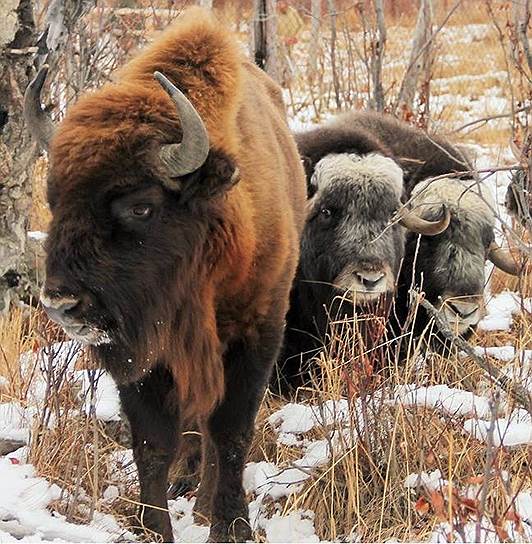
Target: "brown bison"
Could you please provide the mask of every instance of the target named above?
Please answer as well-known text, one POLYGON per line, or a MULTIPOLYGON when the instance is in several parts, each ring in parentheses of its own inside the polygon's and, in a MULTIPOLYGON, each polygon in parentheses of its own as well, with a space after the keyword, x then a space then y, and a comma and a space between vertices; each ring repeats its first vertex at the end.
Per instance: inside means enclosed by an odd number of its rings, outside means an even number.
POLYGON ((26 113, 37 138, 49 147, 48 199, 53 216, 47 243, 46 279, 41 300, 47 312, 72 337, 83 342, 118 384, 122 406, 131 424, 134 452, 140 478, 141 523, 169 541, 173 539, 166 498, 168 469, 176 454, 182 422, 196 418, 202 422, 204 458, 196 511, 211 521, 210 541, 244 540, 251 537, 241 476, 253 432, 255 416, 281 344, 290 288, 297 263, 300 232, 303 226, 305 194, 304 174, 294 141, 287 128, 280 89, 245 57, 236 41, 206 10, 191 9, 119 72, 114 82, 82 97, 55 131, 38 103, 45 72, 41 72, 26 93, 26 113))

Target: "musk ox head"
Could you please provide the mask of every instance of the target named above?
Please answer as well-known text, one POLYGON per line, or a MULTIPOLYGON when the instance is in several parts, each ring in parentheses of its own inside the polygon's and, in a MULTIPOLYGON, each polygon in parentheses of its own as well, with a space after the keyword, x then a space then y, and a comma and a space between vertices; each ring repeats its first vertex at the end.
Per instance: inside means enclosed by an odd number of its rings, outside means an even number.
POLYGON ((412 193, 412 204, 425 219, 433 219, 439 212, 441 203, 445 203, 451 214, 451 219, 448 229, 436 236, 430 237, 409 235, 406 248, 405 271, 408 278, 415 277, 415 283, 424 291, 429 302, 441 309, 454 332, 468 336, 483 316, 483 294, 485 283, 485 264, 487 258, 504 271, 514 274, 519 274, 519 266, 507 252, 497 247, 494 239, 495 215, 495 203, 489 189, 476 181, 445 178, 422 182, 416 186, 412 193))
MULTIPOLYGON (((355 296, 355 304, 373 302, 383 295, 393 293, 404 250, 404 229, 398 222, 392 223, 393 216, 401 207, 401 200, 403 193, 403 176, 401 168, 392 159, 374 153, 365 155, 349 154, 331 154, 317 162, 311 181, 316 191, 309 203, 308 219, 303 234, 301 246, 300 274, 308 289, 315 290, 315 298, 323 304, 325 299, 348 292, 355 296), (330 296, 323 297, 326 290, 330 296)), ((402 224, 423 232, 439 232, 446 227, 447 217, 430 222, 408 215, 401 220, 402 224)))
MULTIPOLYGON (((213 330, 198 285, 208 290, 207 269, 216 263, 216 236, 223 219, 219 197, 237 181, 237 171, 231 158, 209 147, 207 132, 200 117, 190 102, 160 73, 156 77, 171 99, 155 85, 132 104, 131 88, 83 97, 56 132, 51 145, 48 196, 52 217, 47 244, 46 282, 43 288, 41 302, 50 317, 62 326, 69 336, 91 346, 99 358, 118 381, 135 381, 167 355, 186 361, 192 349, 201 361, 210 359, 217 348, 214 334, 196 338, 196 329, 213 330), (72 148, 83 154, 85 169, 76 170, 76 156, 67 156, 72 148), (185 338, 185 345, 175 346, 173 337, 185 338), (71 146, 74 138, 82 138, 85 145, 71 146), (84 124, 91 124, 93 133, 84 124)), ((33 125, 38 134, 48 136, 52 130, 43 127, 40 107, 33 106, 33 125)), ((26 99, 35 104, 39 90, 28 90, 37 95, 26 99)))

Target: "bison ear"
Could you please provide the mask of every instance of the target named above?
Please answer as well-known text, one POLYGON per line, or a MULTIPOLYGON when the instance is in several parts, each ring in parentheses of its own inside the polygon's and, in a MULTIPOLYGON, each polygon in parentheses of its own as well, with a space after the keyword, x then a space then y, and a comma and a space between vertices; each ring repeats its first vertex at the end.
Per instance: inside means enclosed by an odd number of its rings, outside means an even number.
POLYGON ((226 192, 232 188, 239 180, 239 171, 233 159, 226 154, 222 152, 211 149, 207 158, 203 165, 196 171, 180 178, 178 184, 180 195, 180 200, 184 202, 199 199, 210 199, 226 192))

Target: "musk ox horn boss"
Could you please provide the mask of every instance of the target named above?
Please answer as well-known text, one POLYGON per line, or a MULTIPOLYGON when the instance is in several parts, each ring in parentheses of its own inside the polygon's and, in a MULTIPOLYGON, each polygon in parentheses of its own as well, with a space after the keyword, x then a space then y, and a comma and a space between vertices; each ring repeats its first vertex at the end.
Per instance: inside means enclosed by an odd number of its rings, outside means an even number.
POLYGON ((26 94, 26 117, 39 143, 49 149, 48 198, 52 215, 47 243, 46 278, 41 301, 47 312, 70 336, 87 344, 92 355, 116 380, 122 404, 131 425, 134 453, 140 479, 141 525, 161 535, 166 542, 173 539, 166 497, 168 470, 176 454, 182 423, 193 420, 201 423, 203 448, 202 476, 196 503, 196 515, 211 522, 210 541, 246 540, 251 536, 241 476, 253 433, 255 415, 280 348, 291 285, 297 264, 300 232, 304 221, 305 189, 304 174, 295 143, 287 127, 280 88, 244 57, 236 40, 208 12, 195 7, 184 14, 153 43, 122 68, 113 82, 81 97, 55 131, 40 106, 39 95, 48 69, 41 70, 26 94))

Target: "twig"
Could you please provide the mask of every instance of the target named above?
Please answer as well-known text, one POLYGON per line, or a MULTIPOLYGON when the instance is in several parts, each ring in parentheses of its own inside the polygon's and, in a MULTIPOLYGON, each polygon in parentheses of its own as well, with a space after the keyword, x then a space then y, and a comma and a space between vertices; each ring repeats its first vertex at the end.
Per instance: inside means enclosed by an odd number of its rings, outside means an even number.
POLYGON ((467 123, 452 131, 452 133, 459 132, 471 126, 481 123, 486 123, 492 120, 504 118, 511 117, 516 114, 528 111, 532 109, 532 105, 528 105, 521 108, 517 109, 513 112, 508 112, 500 114, 489 116, 484 117, 467 123))
POLYGON ((515 399, 518 404, 530 413, 532 413, 532 398, 526 389, 520 384, 514 382, 506 376, 502 375, 499 369, 495 366, 486 358, 477 354, 472 346, 467 341, 453 333, 446 318, 429 302, 424 298, 415 290, 410 290, 411 295, 417 298, 419 302, 433 319, 444 338, 471 357, 477 366, 487 373, 494 383, 515 399))

